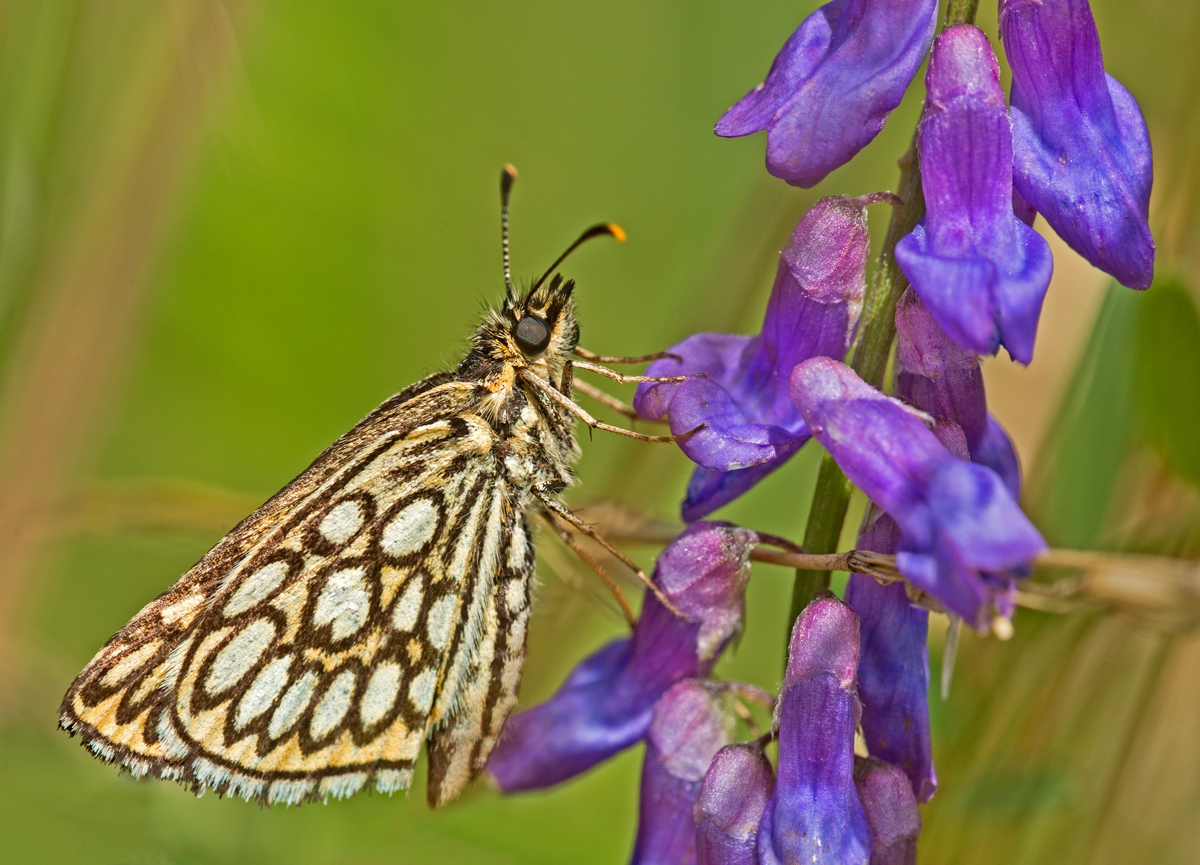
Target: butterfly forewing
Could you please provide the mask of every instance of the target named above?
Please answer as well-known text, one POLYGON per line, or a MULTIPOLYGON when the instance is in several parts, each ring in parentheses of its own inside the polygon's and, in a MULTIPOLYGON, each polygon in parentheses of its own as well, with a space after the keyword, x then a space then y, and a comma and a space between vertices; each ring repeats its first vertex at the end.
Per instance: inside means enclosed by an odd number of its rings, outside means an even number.
POLYGON ((387 404, 333 447, 314 467, 248 520, 161 598, 149 605, 105 646, 72 687, 64 703, 63 725, 83 733, 93 751, 138 773, 171 777, 261 800, 296 802, 307 798, 351 794, 369 782, 385 792, 407 786, 423 741, 434 735, 448 775, 456 791, 479 772, 514 699, 521 660, 533 558, 520 501, 496 461, 496 431, 456 403, 469 398, 467 385, 449 382, 386 412, 387 404))

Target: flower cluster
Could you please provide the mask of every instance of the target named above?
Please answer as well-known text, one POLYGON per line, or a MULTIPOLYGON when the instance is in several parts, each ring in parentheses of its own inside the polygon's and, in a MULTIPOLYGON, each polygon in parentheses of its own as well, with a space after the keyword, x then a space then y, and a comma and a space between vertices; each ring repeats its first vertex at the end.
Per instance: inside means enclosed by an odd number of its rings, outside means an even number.
POLYGON ((1029 364, 1053 264, 1049 245, 1031 226, 1037 214, 1076 252, 1129 288, 1149 287, 1155 248, 1147 224, 1152 168, 1147 128, 1133 97, 1104 70, 1097 32, 1086 0, 1000 0, 999 25, 1013 78, 1006 105, 996 56, 985 34, 967 22, 949 26, 936 36, 935 0, 832 0, 804 20, 777 56, 765 81, 722 116, 715 131, 725 137, 767 130, 767 169, 795 186, 812 187, 873 140, 926 58, 925 103, 913 154, 924 198, 923 219, 893 246, 903 294, 868 308, 895 310, 894 329, 874 321, 870 331, 894 338, 895 370, 888 394, 843 362, 855 343, 867 285, 868 207, 876 202, 918 208, 887 193, 822 198, 801 219, 783 251, 760 334, 700 333, 686 338, 650 367, 633 403, 642 418, 667 421, 695 467, 681 507, 689 527, 661 555, 653 579, 682 617, 648 594, 635 631, 583 660, 552 699, 511 718, 488 770, 503 791, 544 787, 572 776, 636 742, 646 742, 634 863, 913 863, 920 826, 918 806, 937 790, 929 723, 928 610, 942 611, 976 628, 1008 630, 1018 584, 1047 545, 1020 508, 1020 467, 1008 435, 988 412, 980 360, 1004 347, 1012 360, 1029 364), (852 573, 843 600, 822 593, 797 617, 769 734, 738 743, 729 696, 751 687, 710 679, 712 667, 740 626, 750 558, 759 536, 727 523, 697 521, 747 492, 815 438, 870 501, 856 547, 893 556, 903 583, 852 573), (855 756, 855 731, 860 731, 869 757, 855 756))

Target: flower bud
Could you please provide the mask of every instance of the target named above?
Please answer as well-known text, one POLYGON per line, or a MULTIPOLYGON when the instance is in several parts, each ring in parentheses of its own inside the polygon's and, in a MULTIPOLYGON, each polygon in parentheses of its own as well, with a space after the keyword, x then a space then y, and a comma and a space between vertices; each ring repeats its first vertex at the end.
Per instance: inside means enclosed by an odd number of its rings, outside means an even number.
POLYGON ((730 741, 732 734, 731 717, 723 710, 719 699, 704 682, 686 680, 673 685, 656 704, 648 733, 641 783, 638 827, 631 865, 683 865, 696 862, 697 826, 695 816, 696 801, 713 758, 730 741))
POLYGON ((870 844, 869 827, 853 783, 854 733, 859 713, 854 682, 858 658, 858 621, 851 608, 834 598, 818 598, 803 611, 793 630, 783 692, 777 709, 779 750, 776 784, 764 810, 758 833, 759 862, 766 865, 801 862, 852 865, 868 863, 870 844))
POLYGON ((757 865, 757 837, 759 824, 767 801, 774 787, 774 772, 761 747, 754 742, 725 746, 714 758, 702 783, 695 807, 697 865, 757 865))
POLYGON ((922 827, 917 804, 904 774, 895 766, 879 760, 855 757, 854 778, 859 797, 865 811, 871 834, 871 865, 916 865, 917 840, 922 827))

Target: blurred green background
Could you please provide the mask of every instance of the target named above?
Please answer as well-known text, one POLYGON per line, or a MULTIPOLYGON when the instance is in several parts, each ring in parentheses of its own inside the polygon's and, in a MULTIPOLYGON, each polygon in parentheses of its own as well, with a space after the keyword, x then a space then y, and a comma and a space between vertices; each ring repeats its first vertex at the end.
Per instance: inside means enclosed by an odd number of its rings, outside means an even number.
MULTIPOLYGON (((500 297, 497 174, 504 161, 520 168, 512 215, 515 272, 533 277, 588 223, 614 219, 630 233, 626 245, 593 243, 572 258, 584 346, 610 354, 655 351, 698 329, 755 331, 778 253, 799 215, 821 195, 889 188, 924 96, 919 82, 872 145, 813 191, 793 190, 764 173, 761 138, 723 142, 710 131, 720 113, 762 78, 776 49, 816 3, 394 3, 20 0, 0 7, 0 564, 0 859, 6 862, 207 863, 621 862, 633 846, 639 749, 549 793, 503 798, 481 786, 438 814, 425 809, 423 792, 272 810, 121 776, 54 728, 61 693, 100 645, 234 524, 375 405, 420 376, 456 363, 483 305, 500 297)), ((1057 273, 1035 363, 1027 370, 989 361, 994 408, 1015 435, 1031 478, 1029 507, 1053 543, 1197 555, 1200 364, 1194 301, 1200 13, 1162 0, 1138 4, 1094 2, 1108 67, 1141 100, 1154 137, 1158 170, 1154 217, 1166 287, 1143 296, 1115 288, 1056 244, 1057 273)), ((950 701, 933 700, 941 792, 924 810, 923 862, 1198 861, 1200 657, 1194 638, 1110 615, 1021 614, 1013 642, 964 638, 950 701)), ((544 698, 575 661, 622 627, 593 580, 547 545, 522 700, 544 698)), ((600 436, 586 443, 574 503, 609 497, 673 518, 690 465, 676 450, 600 436)), ((791 572, 758 566, 750 589, 747 634, 719 674, 777 686, 791 572)), ((811 448, 721 516, 764 531, 800 537, 818 454, 811 448)), ((995 34, 995 6, 983 5, 979 24, 995 34)))

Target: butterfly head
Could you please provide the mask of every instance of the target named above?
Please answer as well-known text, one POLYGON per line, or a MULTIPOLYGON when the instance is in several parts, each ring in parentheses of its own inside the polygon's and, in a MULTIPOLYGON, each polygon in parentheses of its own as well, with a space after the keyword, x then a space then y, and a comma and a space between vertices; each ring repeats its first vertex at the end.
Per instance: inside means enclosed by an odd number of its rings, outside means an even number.
POLYGON ((509 380, 517 369, 526 369, 559 387, 566 363, 579 343, 579 328, 574 316, 572 298, 575 282, 564 279, 554 271, 579 246, 595 237, 610 236, 623 243, 626 233, 614 223, 596 224, 582 233, 525 293, 518 292, 511 278, 509 254, 508 211, 509 197, 517 170, 506 164, 501 176, 501 216, 503 267, 506 287, 506 297, 502 308, 490 314, 475 336, 473 353, 502 364, 506 371, 499 377, 509 380))

